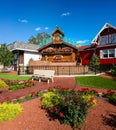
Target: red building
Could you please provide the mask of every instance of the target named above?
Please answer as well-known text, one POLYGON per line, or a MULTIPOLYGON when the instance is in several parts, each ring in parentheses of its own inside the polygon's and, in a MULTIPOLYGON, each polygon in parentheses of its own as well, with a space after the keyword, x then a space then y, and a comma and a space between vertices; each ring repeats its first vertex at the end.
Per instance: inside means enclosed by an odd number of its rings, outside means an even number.
POLYGON ((115 27, 108 23, 106 23, 101 29, 92 41, 91 44, 92 45, 84 46, 80 46, 78 47, 79 55, 80 55, 82 64, 86 64, 86 65, 90 63, 91 58, 94 53, 97 54, 100 60, 100 64, 103 65, 107 65, 116 64, 116 27, 115 27))

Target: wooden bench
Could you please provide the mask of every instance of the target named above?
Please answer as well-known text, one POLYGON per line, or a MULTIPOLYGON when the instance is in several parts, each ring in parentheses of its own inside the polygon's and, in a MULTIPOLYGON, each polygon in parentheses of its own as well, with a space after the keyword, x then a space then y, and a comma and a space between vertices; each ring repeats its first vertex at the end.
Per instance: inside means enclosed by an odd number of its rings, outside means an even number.
POLYGON ((40 83, 43 78, 47 79, 47 83, 49 83, 51 79, 52 82, 54 82, 53 78, 55 73, 55 71, 53 70, 34 70, 34 73, 32 77, 32 80, 39 80, 40 83))

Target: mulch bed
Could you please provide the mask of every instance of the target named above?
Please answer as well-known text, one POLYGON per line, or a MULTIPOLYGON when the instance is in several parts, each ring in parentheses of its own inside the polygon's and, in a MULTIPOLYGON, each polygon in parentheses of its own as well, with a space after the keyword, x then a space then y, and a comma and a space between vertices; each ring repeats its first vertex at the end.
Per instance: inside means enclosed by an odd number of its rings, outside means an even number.
MULTIPOLYGON (((0 124, 0 130, 73 130, 70 126, 66 125, 60 124, 58 120, 56 120, 50 121, 46 114, 45 110, 41 109, 40 98, 38 98, 25 102, 21 103, 21 104, 23 108, 23 112, 12 121, 8 121, 1 123, 0 124)), ((89 113, 83 126, 82 130, 116 130, 116 111, 115 106, 109 103, 108 101, 101 98, 97 99, 97 102, 96 106, 93 107, 89 113)), ((80 130, 78 129, 77 129, 75 130, 80 130)))
MULTIPOLYGON (((21 114, 12 121, 8 121, 1 123, 0 124, 0 130, 71 130, 73 129, 69 126, 65 125, 61 125, 58 121, 59 120, 50 121, 48 117, 46 115, 45 111, 40 108, 40 98, 35 98, 37 99, 34 99, 21 103, 23 107, 23 111, 22 114, 21 114)), ((115 106, 109 103, 106 99, 102 98, 98 98, 97 101, 97 105, 92 108, 87 117, 82 130, 116 130, 116 111, 115 106)), ((54 83, 47 84, 46 82, 40 82, 42 83, 37 82, 37 85, 32 87, 5 93, 1 93, 0 96, 0 101, 2 102, 6 96, 10 96, 8 97, 12 99, 16 98, 16 96, 23 96, 28 93, 30 93, 36 91, 41 91, 47 89, 52 86, 53 88, 54 86, 58 87, 63 86, 61 87, 72 89, 80 89, 84 87, 80 86, 76 86, 76 83, 75 78, 71 77, 66 78, 56 77, 54 83)), ((107 91, 108 90, 98 89, 99 92, 107 91)))

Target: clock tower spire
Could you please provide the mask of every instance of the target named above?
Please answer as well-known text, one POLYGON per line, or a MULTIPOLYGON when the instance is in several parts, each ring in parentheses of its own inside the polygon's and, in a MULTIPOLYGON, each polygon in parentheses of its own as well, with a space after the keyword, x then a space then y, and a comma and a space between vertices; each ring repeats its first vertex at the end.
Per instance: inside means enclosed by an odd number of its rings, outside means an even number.
POLYGON ((57 44, 62 43, 62 40, 64 36, 64 34, 60 29, 58 26, 59 25, 56 25, 56 29, 54 30, 52 34, 53 38, 53 42, 57 44))

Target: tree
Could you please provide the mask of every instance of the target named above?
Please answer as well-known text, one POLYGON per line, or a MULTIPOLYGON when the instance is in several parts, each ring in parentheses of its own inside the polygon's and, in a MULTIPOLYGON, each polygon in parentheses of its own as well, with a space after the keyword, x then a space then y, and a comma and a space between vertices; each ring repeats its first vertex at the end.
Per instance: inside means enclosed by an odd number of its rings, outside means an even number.
POLYGON ((95 71, 95 74, 97 69, 98 71, 99 66, 100 62, 99 64, 99 59, 97 55, 94 53, 92 57, 89 65, 90 69, 90 70, 95 71))
POLYGON ((51 37, 48 33, 44 32, 42 33, 38 33, 36 37, 33 36, 29 38, 29 42, 33 44, 38 44, 38 45, 42 44, 46 44, 48 39, 52 38, 51 37))
POLYGON ((36 42, 36 38, 33 36, 32 35, 29 39, 29 42, 33 44, 38 44, 36 42))
POLYGON ((13 55, 11 51, 7 48, 6 44, 2 44, 0 47, 0 64, 4 65, 3 66, 3 70, 5 67, 6 66, 10 65, 10 64, 12 60, 13 55))
POLYGON ((116 65, 114 63, 111 69, 111 73, 112 75, 116 75, 116 65))

